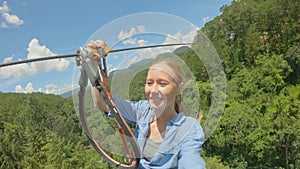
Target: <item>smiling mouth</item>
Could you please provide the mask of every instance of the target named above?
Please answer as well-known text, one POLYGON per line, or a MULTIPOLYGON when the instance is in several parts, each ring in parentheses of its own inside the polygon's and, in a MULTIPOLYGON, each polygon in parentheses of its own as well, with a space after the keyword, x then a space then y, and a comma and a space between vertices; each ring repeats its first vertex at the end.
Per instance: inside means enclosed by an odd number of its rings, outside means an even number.
POLYGON ((154 102, 161 101, 159 102, 163 101, 163 98, 157 97, 149 97, 149 100, 156 101, 154 102))
POLYGON ((164 104, 164 99, 159 97, 151 97, 148 99, 150 100, 148 101, 154 105, 158 106, 162 104, 163 102, 164 104))

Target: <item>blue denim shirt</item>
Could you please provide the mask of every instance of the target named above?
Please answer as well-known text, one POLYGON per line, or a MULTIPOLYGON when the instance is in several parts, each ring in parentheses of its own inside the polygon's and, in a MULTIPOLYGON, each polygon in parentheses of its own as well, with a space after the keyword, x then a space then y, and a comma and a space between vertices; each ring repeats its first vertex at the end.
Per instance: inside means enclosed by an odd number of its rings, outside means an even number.
MULTIPOLYGON (((150 161, 147 161, 142 155, 138 168, 141 169, 167 169, 171 168, 188 169, 204 169, 206 168, 204 160, 200 156, 201 147, 204 141, 204 134, 202 128, 197 120, 191 117, 185 116, 183 112, 181 112, 167 123, 165 137, 163 141, 159 147, 157 151, 150 161)), ((149 105, 148 101, 144 100, 137 102, 132 102, 125 100, 121 100, 114 96, 113 99, 117 107, 124 117, 128 122, 132 122, 136 124, 135 136, 140 147, 141 151, 143 150, 151 121, 153 120, 154 112, 149 105)))

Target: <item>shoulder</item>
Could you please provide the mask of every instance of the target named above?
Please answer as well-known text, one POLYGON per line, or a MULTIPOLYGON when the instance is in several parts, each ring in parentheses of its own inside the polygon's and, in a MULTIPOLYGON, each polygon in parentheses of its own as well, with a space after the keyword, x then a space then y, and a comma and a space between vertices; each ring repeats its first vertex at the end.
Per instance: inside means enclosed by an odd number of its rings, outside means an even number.
POLYGON ((176 120, 173 124, 174 128, 173 126, 170 130, 174 135, 169 137, 179 142, 183 143, 187 141, 195 140, 195 139, 201 142, 204 142, 204 133, 202 128, 199 122, 194 118, 189 116, 185 116, 184 113, 180 113, 176 120))
POLYGON ((186 129, 187 135, 187 139, 196 138, 203 140, 204 140, 204 132, 202 126, 200 125, 199 121, 192 117, 188 116, 186 116, 184 121, 182 125, 185 126, 191 126, 189 127, 183 127, 186 129))
POLYGON ((141 101, 133 102, 141 106, 142 107, 148 107, 146 108, 150 107, 150 105, 148 101, 146 100, 139 100, 141 101))
POLYGON ((186 118, 185 123, 189 123, 191 125, 192 123, 193 127, 194 127, 198 129, 202 129, 202 128, 198 120, 192 117, 188 116, 186 116, 186 118))

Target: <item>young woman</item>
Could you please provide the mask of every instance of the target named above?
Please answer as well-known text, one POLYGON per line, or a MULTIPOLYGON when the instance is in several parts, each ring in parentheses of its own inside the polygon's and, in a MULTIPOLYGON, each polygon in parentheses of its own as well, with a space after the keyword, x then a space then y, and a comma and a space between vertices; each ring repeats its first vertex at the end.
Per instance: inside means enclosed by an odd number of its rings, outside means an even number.
MULTIPOLYGON (((142 152, 142 156, 138 168, 159 168, 163 169, 172 168, 176 168, 199 169, 206 168, 204 160, 200 156, 201 147, 204 141, 204 134, 202 128, 197 120, 191 117, 185 116, 181 109, 180 104, 176 96, 179 95, 183 87, 183 78, 184 74, 177 63, 170 60, 160 60, 152 65, 149 69, 148 72, 145 85, 145 93, 148 99, 136 102, 132 102, 127 100, 123 100, 113 95, 113 99, 117 107, 127 121, 135 123, 136 127, 135 136, 142 152)), ((109 113, 109 109, 95 88, 93 92, 95 104, 100 109, 109 113)))

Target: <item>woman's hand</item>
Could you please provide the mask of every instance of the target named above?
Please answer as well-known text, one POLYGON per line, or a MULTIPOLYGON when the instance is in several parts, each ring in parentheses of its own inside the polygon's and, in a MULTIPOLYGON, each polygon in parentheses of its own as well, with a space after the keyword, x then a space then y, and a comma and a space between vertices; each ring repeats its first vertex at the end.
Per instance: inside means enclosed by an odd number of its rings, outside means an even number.
MULTIPOLYGON (((91 40, 87 45, 87 48, 91 49, 93 53, 93 58, 92 56, 93 61, 93 65, 95 69, 98 69, 98 61, 96 61, 100 58, 103 58, 109 51, 110 50, 106 43, 105 42, 101 40, 97 40, 95 41, 91 40)), ((108 112, 110 111, 109 108, 105 102, 103 98, 100 94, 98 90, 94 87, 93 86, 91 90, 94 103, 94 106, 104 111, 104 112, 108 112)))
POLYGON ((87 44, 87 48, 91 49, 94 55, 98 57, 102 58, 107 55, 107 54, 110 50, 110 49, 107 44, 103 41, 102 40, 98 40, 94 41, 92 40, 87 44))

